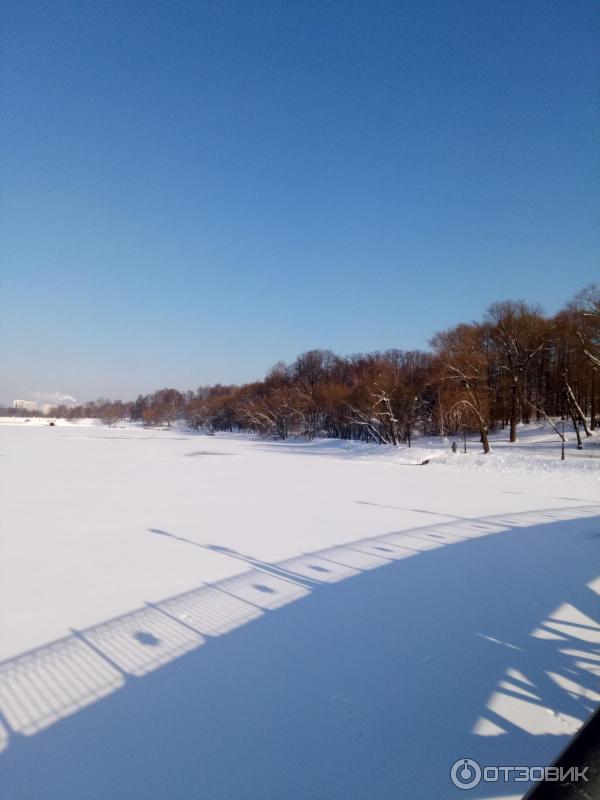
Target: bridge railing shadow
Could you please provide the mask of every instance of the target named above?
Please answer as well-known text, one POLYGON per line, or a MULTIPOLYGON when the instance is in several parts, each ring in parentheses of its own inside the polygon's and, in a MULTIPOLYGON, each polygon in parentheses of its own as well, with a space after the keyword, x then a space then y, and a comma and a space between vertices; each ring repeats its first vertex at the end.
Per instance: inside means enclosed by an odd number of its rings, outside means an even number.
MULTIPOLYGON (((204 584, 82 630, 75 630, 68 636, 0 663, 0 750, 7 748, 12 735, 29 736, 125 687, 129 683, 204 645, 212 637, 221 636, 324 587, 365 572, 430 551, 514 528, 536 526, 598 515, 598 505, 593 505, 446 522, 366 538, 304 554, 274 564, 215 545, 194 542, 157 529, 148 529, 184 544, 205 548, 246 563, 249 570, 214 584, 204 584)), ((600 701, 600 695, 589 683, 600 674, 600 626, 590 615, 563 603, 531 635, 562 651, 565 670, 543 678, 554 690, 561 689, 566 697, 585 701, 583 711, 600 701)), ((562 717, 553 717, 542 702, 539 674, 534 682, 524 669, 515 668, 499 678, 498 686, 472 731, 480 736, 496 735, 512 724, 534 734, 575 729, 583 721, 581 715, 562 713, 562 717)))

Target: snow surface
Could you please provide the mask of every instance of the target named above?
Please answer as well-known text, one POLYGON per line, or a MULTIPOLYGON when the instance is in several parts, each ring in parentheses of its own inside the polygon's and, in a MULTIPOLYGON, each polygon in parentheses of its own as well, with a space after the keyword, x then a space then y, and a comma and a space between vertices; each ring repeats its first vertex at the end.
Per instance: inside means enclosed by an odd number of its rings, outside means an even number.
MULTIPOLYGON (((0 796, 16 800, 170 799, 298 798, 435 798, 466 796, 450 784, 450 767, 458 758, 469 757, 487 765, 547 765, 600 702, 600 460, 595 436, 580 454, 569 440, 566 461, 560 462, 560 441, 550 429, 523 426, 516 446, 495 437, 492 456, 477 455, 478 443, 471 439, 467 455, 450 453, 450 441, 418 441, 418 448, 391 448, 330 441, 267 442, 245 436, 203 436, 178 429, 108 428, 92 424, 50 426, 32 418, 30 423, 1 420, 0 660, 0 796)), ((482 784, 468 794, 470 798, 520 797, 526 785, 482 784)))

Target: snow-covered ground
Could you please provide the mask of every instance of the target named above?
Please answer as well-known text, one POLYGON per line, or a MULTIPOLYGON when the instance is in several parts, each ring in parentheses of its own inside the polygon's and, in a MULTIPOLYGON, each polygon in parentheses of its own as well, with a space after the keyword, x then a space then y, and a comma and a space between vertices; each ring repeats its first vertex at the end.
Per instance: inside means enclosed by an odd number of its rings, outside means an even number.
MULTIPOLYGON (((600 436, 577 452, 570 438, 564 463, 554 431, 523 426, 516 446, 494 437, 492 456, 477 455, 478 443, 471 439, 467 455, 450 452, 451 441, 418 441, 414 448, 388 448, 340 442, 268 442, 246 437, 80 424, 49 426, 33 420, 29 423, 4 421, 0 428, 1 501, 0 584, 0 795, 15 800, 107 800, 184 800, 433 798, 467 796, 450 783, 450 767, 458 758, 473 758, 483 765, 545 765, 600 701, 600 436)), ((520 796, 527 786, 482 783, 467 794, 472 798, 520 796)))

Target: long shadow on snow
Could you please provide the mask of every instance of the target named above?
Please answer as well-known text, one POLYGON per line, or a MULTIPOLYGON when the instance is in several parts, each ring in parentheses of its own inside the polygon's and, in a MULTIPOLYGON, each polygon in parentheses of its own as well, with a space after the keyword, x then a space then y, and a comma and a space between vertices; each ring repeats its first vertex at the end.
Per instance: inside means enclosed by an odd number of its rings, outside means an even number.
MULTIPOLYGON (((560 688, 546 673, 563 674, 590 686, 590 674, 580 671, 575 661, 561 652, 572 640, 535 639, 529 634, 566 602, 594 620, 598 617, 597 596, 585 585, 599 574, 600 548, 597 517, 517 529, 432 550, 336 584, 320 586, 305 598, 208 643, 140 679, 130 678, 121 690, 32 737, 17 736, 0 761, 1 796, 15 800, 265 800, 287 800, 441 798, 465 795, 449 785, 449 766, 462 755, 489 764, 547 764, 565 744, 568 735, 531 735, 518 725, 487 715, 506 732, 496 736, 477 736, 470 732, 507 669, 519 670, 533 685, 541 706, 583 719, 590 714, 591 701, 560 688)), ((576 650, 598 660, 598 644, 577 639, 576 650)), ((479 797, 512 793, 493 784, 470 794, 479 797)))

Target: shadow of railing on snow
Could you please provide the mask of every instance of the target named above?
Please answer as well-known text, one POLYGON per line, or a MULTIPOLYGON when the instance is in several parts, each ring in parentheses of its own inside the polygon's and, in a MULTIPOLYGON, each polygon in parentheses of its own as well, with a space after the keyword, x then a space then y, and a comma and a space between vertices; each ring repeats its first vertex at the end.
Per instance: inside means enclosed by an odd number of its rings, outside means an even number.
MULTIPOLYGON (((0 663, 0 751, 8 746, 11 734, 32 735, 124 687, 127 682, 143 676, 206 643, 209 638, 220 636, 303 597, 321 585, 332 584, 398 560, 410 558, 430 550, 519 527, 528 527, 597 515, 598 506, 584 506, 448 522, 361 539, 271 564, 217 545, 204 545, 155 528, 151 532, 247 562, 251 570, 215 584, 206 584, 82 630, 74 630, 71 635, 0 663)), ((600 648, 589 647, 600 643, 600 624, 574 607, 563 604, 530 635, 559 647, 566 664, 562 674, 548 675, 547 680, 570 696, 584 698, 587 710, 600 701, 600 694, 582 682, 581 674, 598 678, 600 674, 600 648)), ((574 732, 583 720, 567 714, 554 715, 543 704, 539 685, 517 669, 508 669, 488 702, 484 714, 476 721, 472 732, 478 735, 499 735, 508 726, 517 726, 531 734, 574 732)))

